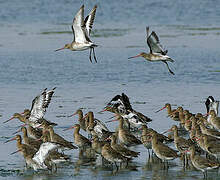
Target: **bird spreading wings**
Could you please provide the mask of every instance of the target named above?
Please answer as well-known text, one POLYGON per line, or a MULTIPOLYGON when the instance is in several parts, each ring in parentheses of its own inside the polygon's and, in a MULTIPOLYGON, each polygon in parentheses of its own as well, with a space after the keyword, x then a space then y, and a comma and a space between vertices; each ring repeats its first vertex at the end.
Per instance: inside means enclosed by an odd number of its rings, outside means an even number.
POLYGON ((74 41, 80 43, 91 42, 91 40, 89 39, 91 31, 95 17, 96 9, 97 8, 96 4, 84 21, 84 6, 83 4, 75 16, 73 20, 72 29, 74 37, 74 41))
POLYGON ((29 121, 35 122, 39 119, 43 118, 43 116, 44 116, 49 105, 52 97, 54 93, 54 91, 56 88, 56 87, 52 89, 47 91, 47 88, 43 90, 43 91, 40 95, 36 96, 32 102, 32 106, 30 112, 31 110, 30 114, 29 121))
POLYGON ((159 38, 155 32, 153 30, 152 32, 149 36, 149 27, 146 27, 147 37, 147 43, 150 49, 150 53, 158 53, 164 55, 166 55, 168 52, 168 50, 165 50, 160 43, 159 38))

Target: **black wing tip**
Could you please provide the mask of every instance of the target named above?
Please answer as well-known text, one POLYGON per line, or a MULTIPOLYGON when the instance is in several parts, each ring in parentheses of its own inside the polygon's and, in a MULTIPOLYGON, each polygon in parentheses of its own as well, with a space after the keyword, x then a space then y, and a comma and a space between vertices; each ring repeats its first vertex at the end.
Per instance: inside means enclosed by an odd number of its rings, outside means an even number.
POLYGON ((149 26, 146 26, 146 30, 148 33, 149 29, 149 26))
POLYGON ((96 3, 93 9, 96 9, 98 6, 96 3))

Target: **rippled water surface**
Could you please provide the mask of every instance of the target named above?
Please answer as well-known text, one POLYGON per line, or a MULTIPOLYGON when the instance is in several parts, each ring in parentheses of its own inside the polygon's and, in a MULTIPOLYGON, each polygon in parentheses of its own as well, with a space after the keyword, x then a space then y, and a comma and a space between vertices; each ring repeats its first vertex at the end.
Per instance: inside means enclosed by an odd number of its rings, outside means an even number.
MULTIPOLYGON (((104 0, 83 1, 77 0, 40 0, 36 1, 22 0, 13 0, 0 2, 0 113, 2 122, 8 119, 15 112, 22 112, 24 108, 30 108, 32 100, 43 88, 57 87, 54 96, 46 114, 46 118, 57 123, 55 131, 67 139, 73 142, 73 131, 62 132, 64 128, 76 123, 77 117, 72 118, 66 117, 79 108, 83 108, 84 112, 91 110, 95 112, 95 116, 105 122, 113 115, 109 113, 97 114, 115 94, 126 93, 130 98, 133 108, 145 114, 154 120, 149 126, 161 132, 168 129, 174 122, 166 117, 165 111, 155 114, 154 112, 168 102, 175 107, 181 105, 194 113, 199 112, 206 113, 204 102, 209 95, 213 95, 216 99, 220 99, 220 85, 219 81, 220 73, 220 42, 220 2, 216 0, 199 0, 195 1, 189 0, 139 0, 135 1, 127 0, 114 1, 104 0), (64 51, 54 52, 54 50, 72 41, 71 24, 74 15, 82 4, 85 4, 85 14, 97 3, 98 7, 91 39, 99 46, 96 50, 98 64, 90 64, 88 51, 78 52, 64 51), (145 38, 145 26, 157 32, 163 45, 169 50, 169 55, 176 61, 170 64, 171 69, 176 73, 175 77, 169 74, 164 64, 160 63, 150 63, 141 58, 128 60, 127 58, 143 51, 148 51, 145 38)), ((71 179, 75 178, 90 179, 203 179, 202 173, 193 169, 183 170, 181 160, 171 161, 169 170, 165 171, 155 159, 149 159, 147 151, 142 145, 132 148, 141 153, 140 157, 134 159, 130 165, 116 173, 109 167, 102 167, 99 162, 90 162, 79 157, 78 151, 69 151, 72 162, 59 166, 56 174, 44 172, 35 173, 25 170, 23 157, 19 154, 13 155, 8 155, 17 149, 15 142, 3 144, 17 129, 20 124, 18 121, 2 124, 0 128, 0 178, 29 180, 30 179, 71 179)), ((208 172, 209 179, 220 179, 216 171, 208 172)), ((113 131, 117 123, 109 123, 108 127, 113 131)))

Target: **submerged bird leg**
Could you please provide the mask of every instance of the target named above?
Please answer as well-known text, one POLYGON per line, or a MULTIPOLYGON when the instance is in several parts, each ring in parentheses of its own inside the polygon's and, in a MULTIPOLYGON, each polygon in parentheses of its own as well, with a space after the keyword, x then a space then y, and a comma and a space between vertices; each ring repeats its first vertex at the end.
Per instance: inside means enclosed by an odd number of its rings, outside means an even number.
POLYGON ((58 165, 54 164, 54 171, 56 174, 57 170, 57 166, 58 165))
POLYGON ((161 61, 165 63, 167 67, 169 72, 173 75, 174 75, 176 74, 172 71, 171 70, 169 67, 167 62, 165 61, 161 61))
POLYGON ((147 148, 148 152, 148 158, 150 158, 150 150, 148 149, 147 148))
POLYGON ((92 48, 90 48, 90 52, 89 59, 92 64, 91 52, 92 54, 92 48))
POLYGON ((97 63, 97 61, 94 48, 92 48, 93 52, 93 56, 96 63, 97 63))
POLYGON ((119 171, 117 163, 115 161, 115 165, 118 172, 118 169, 119 171))

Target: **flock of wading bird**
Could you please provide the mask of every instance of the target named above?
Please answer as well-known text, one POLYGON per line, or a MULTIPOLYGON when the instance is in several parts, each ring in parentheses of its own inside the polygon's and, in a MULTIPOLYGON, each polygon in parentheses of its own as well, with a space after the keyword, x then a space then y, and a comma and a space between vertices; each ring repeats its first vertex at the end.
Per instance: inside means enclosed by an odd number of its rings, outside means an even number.
POLYGON ((17 151, 12 153, 20 152, 24 157, 27 168, 32 168, 36 171, 41 169, 53 171, 56 171, 58 163, 70 161, 70 156, 64 154, 64 150, 70 150, 79 149, 80 154, 96 158, 97 155, 102 158, 102 166, 106 165, 106 162, 116 166, 116 172, 119 168, 126 168, 131 161, 141 153, 130 150, 129 147, 143 144, 148 150, 149 157, 151 155, 150 150, 152 150, 152 155, 160 159, 163 164, 164 169, 168 170, 168 161, 178 158, 182 159, 184 169, 190 166, 193 166, 204 173, 204 177, 207 178, 207 170, 219 168, 220 165, 218 161, 220 154, 220 117, 217 117, 219 101, 215 101, 213 97, 209 96, 206 101, 207 114, 203 115, 201 113, 193 114, 188 110, 184 110, 181 106, 176 109, 171 109, 171 105, 167 103, 164 107, 157 111, 156 113, 166 108, 169 117, 176 121, 179 121, 179 128, 175 124, 168 130, 160 135, 155 129, 148 128, 147 124, 152 121, 152 119, 133 109, 130 103, 128 96, 123 93, 114 97, 104 108, 101 112, 108 111, 114 113, 114 119, 106 122, 120 121, 115 132, 110 131, 104 123, 94 117, 94 113, 90 111, 84 115, 80 108, 73 114, 68 117, 70 117, 78 114, 78 122, 80 123, 63 130, 69 130, 74 128, 74 143, 66 140, 55 132, 53 126, 58 125, 43 118, 53 95, 55 88, 51 90, 46 89, 32 101, 32 105, 31 109, 25 109, 23 113, 16 113, 8 120, 3 123, 5 123, 17 118, 24 124, 15 134, 21 131, 23 132, 23 139, 20 134, 4 142, 6 143, 17 139, 17 151), (88 138, 84 136, 80 133, 80 129, 88 133, 88 138), (174 142, 176 149, 172 149, 168 144, 174 142), (168 136, 163 135, 167 132, 174 132, 168 136), (190 139, 184 139, 187 135, 190 139), (180 132, 184 137, 179 136, 180 132))
MULTIPOLYGON (((90 35, 94 21, 97 7, 96 4, 94 7, 86 18, 84 20, 84 6, 83 4, 75 16, 73 20, 72 26, 71 26, 74 38, 72 42, 72 43, 67 44, 63 47, 56 50, 54 51, 59 51, 64 49, 68 49, 72 51, 81 51, 85 50, 90 49, 90 52, 89 59, 92 64, 92 55, 93 53, 93 58, 96 63, 97 63, 97 59, 95 54, 95 50, 94 50, 98 45, 92 42, 90 38, 90 35)), ((158 62, 160 61, 164 63, 168 69, 169 72, 174 76, 174 72, 170 70, 168 63, 166 62, 174 62, 173 58, 172 60, 167 54, 168 52, 169 51, 164 49, 160 43, 159 38, 155 32, 153 30, 150 35, 149 32, 149 27, 147 27, 146 30, 147 35, 146 39, 150 50, 150 53, 141 52, 141 53, 136 56, 130 57, 128 59, 140 57, 142 57, 149 61, 154 62, 158 62)))
MULTIPOLYGON (((12 118, 4 122, 5 123, 17 118, 24 124, 15 134, 19 132, 23 132, 23 139, 20 134, 4 142, 6 143, 17 139, 17 151, 12 153, 20 152, 24 157, 27 168, 32 168, 36 171, 41 169, 45 170, 56 171, 58 163, 70 161, 70 157, 63 152, 69 149, 79 149, 81 154, 97 154, 101 155, 103 164, 104 165, 106 161, 116 166, 116 170, 124 166, 127 167, 128 163, 141 153, 130 150, 129 147, 143 144, 148 150, 150 156, 150 149, 164 164, 164 168, 168 170, 168 161, 179 158, 183 161, 183 167, 186 168, 190 165, 203 172, 205 177, 207 177, 207 170, 218 168, 220 165, 218 161, 220 154, 220 117, 217 117, 218 113, 218 106, 219 102, 214 100, 212 96, 208 97, 206 102, 207 114, 203 116, 201 113, 193 114, 179 106, 176 110, 171 109, 171 104, 166 104, 161 110, 167 108, 168 116, 175 120, 180 122, 180 126, 173 125, 168 131, 172 131, 174 134, 168 137, 148 127, 147 124, 152 121, 151 119, 141 113, 134 110, 131 105, 128 97, 123 93, 114 97, 107 105, 102 112, 107 111, 111 112, 115 114, 115 119, 110 121, 119 121, 119 125, 115 132, 110 131, 103 122, 95 118, 93 112, 88 112, 84 117, 81 109, 77 110, 72 116, 78 114, 79 118, 79 123, 65 130, 74 128, 74 144, 66 140, 55 132, 53 126, 58 125, 43 118, 53 95, 55 88, 51 90, 45 90, 33 100, 31 109, 25 109, 23 113, 15 113, 12 118), (189 140, 179 136, 180 132, 189 135, 189 140), (88 138, 80 134, 80 128, 88 133, 88 138), (166 144, 173 142, 177 150, 173 149, 166 144), (137 132, 141 132, 139 136, 137 132)), ((90 34, 94 20, 97 6, 96 5, 84 20, 84 6, 82 6, 73 19, 72 30, 75 38, 71 44, 67 44, 62 48, 55 50, 68 49, 75 51, 90 49, 90 60, 92 63, 92 52, 95 62, 97 62, 94 49, 97 45, 90 40, 90 34)), ((147 60, 152 61, 161 61, 165 63, 170 73, 174 74, 169 67, 167 61, 174 62, 167 54, 168 51, 163 49, 155 32, 152 32, 149 36, 149 27, 147 27, 147 43, 150 49, 150 53, 140 53, 139 55, 129 58, 143 57, 147 60)))

